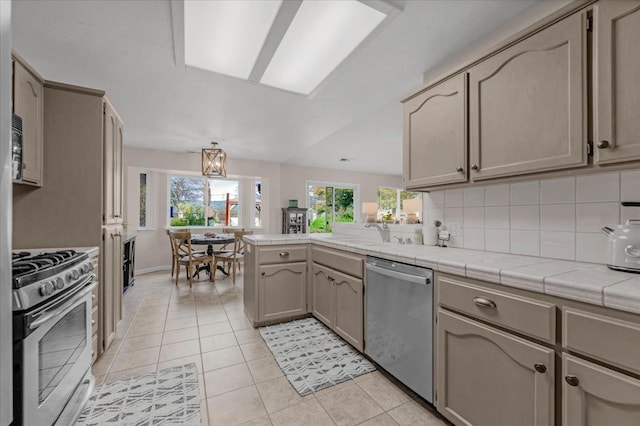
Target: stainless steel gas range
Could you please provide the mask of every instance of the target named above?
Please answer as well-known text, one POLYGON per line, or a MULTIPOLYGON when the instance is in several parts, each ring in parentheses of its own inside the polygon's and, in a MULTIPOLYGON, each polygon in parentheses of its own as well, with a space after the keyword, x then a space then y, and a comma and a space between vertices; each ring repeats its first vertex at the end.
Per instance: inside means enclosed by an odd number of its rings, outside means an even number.
POLYGON ((91 374, 92 347, 91 342, 91 294, 96 285, 92 264, 87 253, 71 250, 46 250, 42 251, 17 251, 12 254, 13 342, 14 384, 14 425, 32 425, 73 424, 90 395, 95 380, 91 374))

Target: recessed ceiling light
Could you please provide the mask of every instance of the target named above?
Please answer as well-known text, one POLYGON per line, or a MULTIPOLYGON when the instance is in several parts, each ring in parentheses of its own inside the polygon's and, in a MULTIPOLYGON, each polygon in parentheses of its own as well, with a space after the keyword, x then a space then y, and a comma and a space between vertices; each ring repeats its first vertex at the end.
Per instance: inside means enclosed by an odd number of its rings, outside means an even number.
POLYGON ((338 161, 343 162, 347 162, 351 160, 347 158, 340 158, 340 160, 338 161))
POLYGON ((249 76, 283 0, 258 1, 242 0, 224 0, 208 1, 186 0, 184 4, 185 58, 186 65, 245 79, 249 76))
POLYGON ((387 15, 358 1, 326 0, 324 1, 304 1, 298 10, 296 15, 279 45, 260 82, 268 85, 303 94, 308 94, 332 72, 384 19, 387 15))

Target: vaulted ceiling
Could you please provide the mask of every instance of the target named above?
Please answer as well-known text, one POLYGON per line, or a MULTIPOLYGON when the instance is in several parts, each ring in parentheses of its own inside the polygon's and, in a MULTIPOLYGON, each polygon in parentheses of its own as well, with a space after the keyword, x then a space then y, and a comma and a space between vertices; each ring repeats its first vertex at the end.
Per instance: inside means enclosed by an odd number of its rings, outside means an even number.
POLYGON ((14 48, 46 79, 105 90, 125 122, 125 145, 174 151, 197 151, 216 139, 230 157, 274 161, 302 165, 398 175, 402 173, 402 97, 422 85, 422 73, 533 5, 536 1, 474 0, 407 1, 402 12, 341 65, 313 96, 309 97, 198 69, 176 65, 171 1, 74 1, 13 1, 14 48))

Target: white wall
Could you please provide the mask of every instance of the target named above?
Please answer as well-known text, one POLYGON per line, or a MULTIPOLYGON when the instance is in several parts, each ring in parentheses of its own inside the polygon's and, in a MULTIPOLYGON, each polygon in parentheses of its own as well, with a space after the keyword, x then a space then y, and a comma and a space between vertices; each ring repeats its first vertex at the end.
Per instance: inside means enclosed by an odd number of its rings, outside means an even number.
MULTIPOLYGON (((167 179, 169 174, 186 174, 201 175, 201 163, 200 154, 182 153, 124 147, 125 197, 125 220, 128 232, 137 232, 136 243, 136 271, 143 272, 165 268, 171 264, 168 238, 165 231, 168 222, 167 199, 168 194, 167 179), (152 230, 138 230, 139 204, 139 174, 142 170, 151 172, 151 211, 150 215, 152 230)), ((256 232, 271 233, 281 233, 281 207, 288 206, 288 199, 298 199, 302 208, 306 202, 305 182, 310 180, 356 184, 360 186, 360 201, 373 201, 377 199, 377 186, 401 187, 402 181, 400 176, 391 176, 350 172, 335 170, 294 166, 270 162, 235 159, 231 156, 228 160, 227 171, 228 177, 245 177, 260 178, 262 182, 262 199, 263 229, 256 232)))
POLYGON ((7 425, 13 420, 12 405, 13 401, 12 378, 12 322, 10 253, 11 249, 12 211, 11 206, 12 194, 11 171, 11 24, 11 0, 1 0, 0 5, 0 127, 1 131, 0 136, 0 384, 0 425, 7 425))
POLYGON ((509 253, 599 263, 605 263, 607 237, 600 231, 602 227, 622 223, 628 219, 640 219, 640 208, 620 206, 620 201, 640 201, 640 170, 608 173, 530 181, 433 192, 424 195, 424 216, 426 224, 438 219, 448 228, 455 223, 461 224, 461 234, 453 238, 449 246, 509 253))

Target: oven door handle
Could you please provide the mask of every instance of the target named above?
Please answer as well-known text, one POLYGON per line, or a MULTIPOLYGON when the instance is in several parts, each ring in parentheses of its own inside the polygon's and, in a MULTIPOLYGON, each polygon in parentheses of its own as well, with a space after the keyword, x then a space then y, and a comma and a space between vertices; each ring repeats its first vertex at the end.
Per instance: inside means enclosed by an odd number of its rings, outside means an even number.
POLYGON ((84 287, 81 291, 66 296, 58 302, 66 301, 64 300, 73 297, 70 302, 66 303, 53 311, 47 314, 35 321, 29 324, 29 328, 33 330, 37 328, 43 324, 57 317, 63 313, 67 310, 69 306, 74 304, 93 291, 93 289, 97 286, 97 282, 94 282, 84 287))

